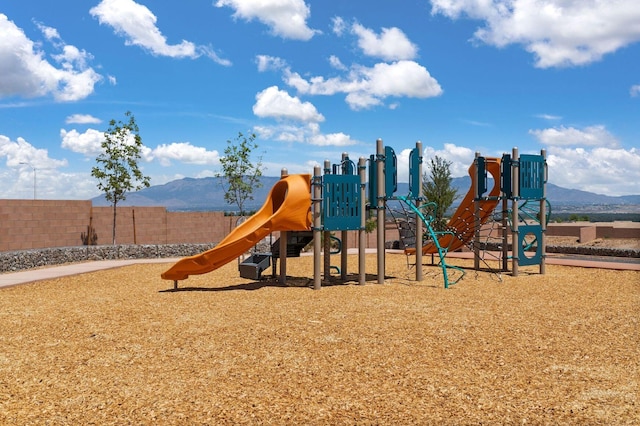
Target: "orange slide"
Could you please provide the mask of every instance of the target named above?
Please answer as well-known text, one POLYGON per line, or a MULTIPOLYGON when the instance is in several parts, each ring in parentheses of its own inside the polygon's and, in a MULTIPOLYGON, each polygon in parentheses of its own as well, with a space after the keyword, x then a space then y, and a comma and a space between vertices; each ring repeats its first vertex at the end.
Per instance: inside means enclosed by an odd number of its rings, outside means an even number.
POLYGON ((264 204, 259 211, 232 231, 214 248, 197 255, 183 258, 160 276, 165 280, 183 280, 192 275, 204 274, 212 271, 241 256, 273 231, 292 231, 309 230, 311 223, 311 190, 310 186, 311 176, 307 174, 298 174, 284 177, 273 186, 264 204))
MULTIPOLYGON (((472 182, 468 192, 447 224, 447 228, 454 232, 455 236, 448 234, 442 235, 438 240, 440 247, 447 249, 449 251, 454 251, 462 247, 474 237, 475 233, 475 225, 474 190, 476 183, 476 167, 474 161, 468 169, 472 182)), ((483 224, 488 220, 498 203, 497 197, 500 195, 500 158, 489 157, 485 157, 487 171, 493 176, 493 187, 488 194, 489 197, 496 197, 496 199, 484 200, 479 201, 480 214, 479 215, 480 223, 483 224)), ((426 254, 438 253, 438 249, 434 243, 428 243, 423 248, 423 253, 426 254)), ((415 253, 415 249, 408 249, 404 251, 408 254, 415 253)))

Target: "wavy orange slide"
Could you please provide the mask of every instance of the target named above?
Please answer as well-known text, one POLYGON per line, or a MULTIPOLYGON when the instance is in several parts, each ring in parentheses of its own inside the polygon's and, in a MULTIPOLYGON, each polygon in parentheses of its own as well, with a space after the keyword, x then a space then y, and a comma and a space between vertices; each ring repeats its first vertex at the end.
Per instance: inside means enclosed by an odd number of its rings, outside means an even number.
MULTIPOLYGON (((475 162, 469 167, 468 172, 472 180, 470 188, 454 214, 452 216, 447 225, 447 229, 453 231, 455 235, 445 234, 441 236, 438 240, 440 247, 445 248, 449 251, 454 251, 462 247, 474 237, 475 233, 475 209, 474 204, 476 179, 477 179, 475 162)), ((493 176, 493 187, 489 193, 488 196, 496 199, 482 200, 479 201, 480 215, 479 213, 480 224, 485 224, 498 204, 498 197, 501 191, 500 186, 500 158, 489 157, 485 157, 486 165, 486 170, 493 176)), ((438 253, 438 249, 434 243, 427 243, 423 248, 423 253, 426 254, 438 253)), ((405 254, 412 254, 416 252, 414 248, 405 249, 405 254)))
POLYGON ((187 257, 182 259, 161 275, 164 280, 185 280, 191 275, 206 274, 224 265, 237 258, 250 249, 273 231, 294 231, 309 230, 311 225, 311 176, 307 174, 297 174, 284 177, 273 186, 265 202, 259 211, 233 230, 214 248, 197 255, 187 257))

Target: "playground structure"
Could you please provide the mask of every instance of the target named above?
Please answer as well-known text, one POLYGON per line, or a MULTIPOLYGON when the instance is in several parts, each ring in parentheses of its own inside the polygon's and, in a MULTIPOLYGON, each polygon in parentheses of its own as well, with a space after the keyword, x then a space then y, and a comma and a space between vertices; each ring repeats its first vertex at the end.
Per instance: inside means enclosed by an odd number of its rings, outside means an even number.
POLYGON ((406 255, 415 257, 416 281, 423 280, 422 259, 424 254, 438 255, 438 266, 442 269, 445 289, 465 276, 462 268, 447 264, 446 253, 467 247, 474 252, 474 268, 479 270, 482 246, 480 240, 482 226, 493 218, 496 207, 501 203, 500 219, 502 240, 501 247, 502 271, 508 271, 508 260, 512 259, 512 275, 517 276, 520 265, 540 265, 540 273, 545 274, 545 235, 547 213, 546 192, 547 171, 545 150, 539 155, 518 155, 517 147, 501 158, 483 157, 478 153, 469 169, 472 185, 443 232, 433 228, 435 204, 424 199, 422 189, 422 144, 418 141, 410 156, 409 179, 409 195, 397 195, 397 158, 393 150, 378 138, 375 155, 370 155, 368 171, 368 205, 366 201, 367 175, 367 159, 361 157, 356 165, 345 152, 337 165, 325 160, 323 174, 319 165, 315 167, 313 177, 307 174, 290 175, 283 168, 280 180, 274 185, 261 209, 229 234, 213 249, 182 259, 162 274, 162 279, 174 280, 174 288, 190 275, 210 272, 233 260, 241 257, 274 231, 280 231, 280 237, 271 248, 272 253, 255 253, 238 265, 242 277, 259 280, 273 257, 273 272, 275 276, 276 258, 280 259, 279 282, 286 283, 287 257, 297 256, 309 240, 313 241, 314 270, 313 289, 320 289, 323 282, 328 283, 334 269, 345 282, 347 275, 347 251, 340 248, 347 245, 348 231, 358 231, 358 284, 365 284, 365 225, 367 210, 374 212, 377 224, 377 282, 383 285, 385 277, 385 228, 387 203, 393 200, 406 206, 406 222, 414 224, 414 239, 403 247, 406 255), (522 206, 536 204, 539 211, 522 214, 522 206), (331 255, 341 253, 340 267, 331 265, 331 255), (460 272, 460 276, 450 284, 448 274, 452 270, 460 272), (331 241, 338 242, 338 248, 332 252, 331 241), (488 175, 493 179, 492 189, 488 188, 488 175), (340 238, 334 237, 332 232, 340 232, 340 238), (324 254, 324 269, 320 265, 324 254))

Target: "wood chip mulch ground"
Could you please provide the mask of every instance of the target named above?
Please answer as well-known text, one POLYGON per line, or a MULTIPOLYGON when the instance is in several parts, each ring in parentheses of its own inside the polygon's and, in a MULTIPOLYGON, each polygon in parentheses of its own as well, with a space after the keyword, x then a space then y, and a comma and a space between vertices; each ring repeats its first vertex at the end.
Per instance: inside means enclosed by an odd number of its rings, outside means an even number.
MULTIPOLYGON (((169 265, 140 265, 0 289, 0 421, 1 425, 122 425, 355 424, 511 424, 640 425, 640 273, 547 265, 547 275, 537 275, 537 269, 521 268, 520 277, 470 271, 461 282, 445 290, 437 268, 425 266, 425 280, 416 283, 403 255, 388 255, 386 284, 375 285, 376 255, 367 256, 368 285, 330 285, 317 292, 306 287, 312 280, 312 257, 288 259, 289 287, 239 278, 235 262, 209 274, 188 278, 177 292, 159 276, 169 265)), ((353 255, 349 260, 354 272, 358 261, 353 255)), ((451 260, 469 268, 471 262, 451 260)))

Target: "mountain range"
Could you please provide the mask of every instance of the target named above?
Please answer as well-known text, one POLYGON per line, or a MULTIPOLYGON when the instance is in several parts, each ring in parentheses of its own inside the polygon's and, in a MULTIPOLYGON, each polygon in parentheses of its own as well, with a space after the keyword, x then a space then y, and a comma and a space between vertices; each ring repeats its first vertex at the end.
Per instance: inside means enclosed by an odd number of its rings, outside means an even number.
MULTIPOLYGON (((152 186, 136 192, 128 193, 125 201, 118 203, 122 206, 162 206, 172 211, 208 211, 213 210, 236 211, 236 206, 225 203, 223 185, 225 181, 223 177, 209 177, 205 178, 185 178, 172 181, 165 184, 152 186)), ((616 196, 603 195, 579 190, 565 188, 549 183, 547 183, 547 197, 550 203, 557 206, 622 205, 640 205, 640 195, 616 196)), ((263 186, 254 190, 253 199, 246 202, 246 210, 250 211, 261 207, 273 185, 278 181, 280 177, 269 177, 263 176, 261 180, 263 186)), ((452 178, 452 186, 458 190, 458 199, 453 205, 456 206, 472 185, 470 176, 452 178)), ((91 199, 95 206, 105 206, 110 205, 103 195, 91 199)), ((398 183, 397 194, 407 194, 409 190, 407 183, 398 183)))

